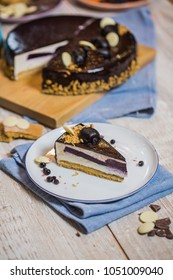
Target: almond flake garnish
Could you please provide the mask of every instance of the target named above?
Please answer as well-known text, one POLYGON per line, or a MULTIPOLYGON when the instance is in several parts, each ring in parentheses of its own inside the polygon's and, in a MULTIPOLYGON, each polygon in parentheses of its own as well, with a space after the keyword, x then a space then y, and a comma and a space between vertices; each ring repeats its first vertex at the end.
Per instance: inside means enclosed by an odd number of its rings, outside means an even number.
POLYGON ((117 33, 113 32, 111 32, 107 34, 106 37, 106 38, 108 42, 111 47, 114 47, 118 44, 119 40, 119 35, 118 37, 117 33))
POLYGON ((80 42, 79 40, 79 45, 82 46, 87 46, 91 48, 92 50, 96 50, 96 48, 91 42, 82 40, 80 42))
POLYGON ((103 18, 100 22, 100 28, 103 28, 108 25, 115 25, 115 21, 111 18, 110 17, 107 17, 103 18))
POLYGON ((63 127, 66 132, 72 135, 74 135, 74 132, 72 128, 66 125, 63 126, 63 127))
POLYGON ((63 52, 62 55, 62 60, 63 64, 67 67, 71 65, 72 63, 72 59, 71 55, 67 52, 63 52))

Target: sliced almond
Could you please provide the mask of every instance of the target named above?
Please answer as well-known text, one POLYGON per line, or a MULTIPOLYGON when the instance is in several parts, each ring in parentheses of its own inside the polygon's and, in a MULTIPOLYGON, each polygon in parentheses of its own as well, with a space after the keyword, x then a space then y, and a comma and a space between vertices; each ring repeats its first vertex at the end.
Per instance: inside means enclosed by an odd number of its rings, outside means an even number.
POLYGON ((72 59, 71 55, 67 52, 63 52, 62 55, 62 60, 63 64, 67 67, 72 64, 72 59))
POLYGON ((20 118, 19 118, 17 123, 17 127, 21 129, 28 129, 30 125, 30 124, 27 120, 20 118))
POLYGON ((81 40, 80 42, 79 40, 79 45, 82 46, 87 46, 91 48, 92 50, 96 50, 96 48, 91 42, 83 40, 81 40))
POLYGON ((108 25, 115 25, 116 24, 114 20, 113 19, 109 17, 107 17, 103 18, 100 22, 100 28, 103 28, 108 25))
POLYGON ((48 157, 44 156, 39 156, 35 158, 35 162, 38 163, 49 163, 50 161, 50 159, 48 157))
POLYGON ((8 117, 3 121, 3 125, 8 127, 12 127, 17 125, 18 121, 18 119, 14 116, 10 116, 8 117))
POLYGON ((114 47, 118 44, 119 40, 119 38, 118 34, 114 32, 111 32, 107 34, 106 37, 107 40, 110 46, 110 47, 114 47))
POLYGON ((72 128, 66 125, 63 126, 63 127, 66 132, 72 135, 74 135, 74 132, 72 128))

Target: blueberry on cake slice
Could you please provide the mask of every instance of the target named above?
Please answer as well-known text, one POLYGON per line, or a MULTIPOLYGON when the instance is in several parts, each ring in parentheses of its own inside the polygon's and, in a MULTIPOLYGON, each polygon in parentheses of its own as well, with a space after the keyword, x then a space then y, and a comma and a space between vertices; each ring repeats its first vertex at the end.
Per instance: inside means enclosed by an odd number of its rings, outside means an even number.
POLYGON ((126 160, 113 146, 108 143, 92 125, 88 126, 88 125, 79 124, 73 127, 64 127, 66 131, 56 140, 55 145, 55 151, 56 161, 58 165, 67 168, 78 170, 86 173, 92 175, 106 179, 121 182, 127 175, 127 167, 126 160))

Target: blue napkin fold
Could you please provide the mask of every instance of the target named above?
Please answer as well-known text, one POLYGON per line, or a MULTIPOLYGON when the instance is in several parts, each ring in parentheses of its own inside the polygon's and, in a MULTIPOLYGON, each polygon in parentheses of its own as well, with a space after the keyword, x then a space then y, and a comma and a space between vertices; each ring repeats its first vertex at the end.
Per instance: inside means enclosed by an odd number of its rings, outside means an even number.
POLYGON ((67 218, 75 222, 76 225, 78 225, 80 230, 85 233, 89 233, 94 231, 106 225, 147 205, 155 201, 160 198, 165 196, 173 192, 173 175, 166 170, 166 169, 159 165, 157 170, 155 174, 151 180, 141 189, 136 193, 126 198, 113 202, 108 203, 90 204, 75 202, 70 202, 59 199, 48 194, 40 189, 31 181, 26 172, 25 165, 25 156, 29 147, 30 147, 31 143, 15 147, 12 151, 12 157, 3 159, 0 162, 0 169, 14 178, 18 181, 28 189, 37 195, 42 199, 55 210, 67 218))
MULTIPOLYGON (((146 66, 137 73, 125 83, 118 88, 112 90, 108 93, 100 100, 93 104, 76 116, 72 118, 69 122, 73 123, 86 122, 106 122, 106 120, 127 115, 137 117, 150 117, 154 113, 156 105, 156 90, 155 67, 155 60, 146 66)), ((155 48, 155 30, 153 21, 148 7, 142 7, 140 8, 133 9, 117 14, 114 18, 116 21, 128 27, 132 31, 136 38, 139 44, 143 44, 147 46, 155 48)))

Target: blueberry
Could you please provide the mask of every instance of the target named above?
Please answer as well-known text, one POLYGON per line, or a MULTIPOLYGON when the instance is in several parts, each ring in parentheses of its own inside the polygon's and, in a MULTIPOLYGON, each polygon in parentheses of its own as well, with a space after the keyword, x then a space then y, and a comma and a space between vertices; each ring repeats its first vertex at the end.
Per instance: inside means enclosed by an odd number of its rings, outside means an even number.
POLYGON ((115 144, 115 140, 113 139, 111 139, 110 142, 112 145, 115 144))
POLYGON ((55 179, 54 182, 55 185, 59 184, 59 180, 57 179, 55 179))
POLYGON ((43 172, 45 175, 49 175, 51 172, 51 170, 45 167, 43 170, 43 172))
POLYGON ((48 176, 47 178, 47 182, 53 182, 53 177, 52 176, 48 176))
POLYGON ((106 39, 100 36, 99 36, 92 38, 91 41, 96 47, 97 49, 102 48, 109 48, 109 45, 106 39))
POLYGON ((95 145, 99 143, 100 139, 100 135, 98 131, 96 129, 89 127, 86 127, 82 128, 82 129, 79 134, 79 138, 83 140, 84 143, 89 144, 95 145))
POLYGON ((110 59, 111 56, 109 50, 107 49, 105 49, 101 48, 103 49, 98 49, 97 52, 102 55, 105 59, 110 59))
POLYGON ((138 164, 138 166, 143 166, 144 164, 144 162, 143 161, 139 161, 138 164))
POLYGON ((40 169, 41 168, 42 168, 46 167, 46 163, 42 162, 39 164, 40 169))
POLYGON ((84 49, 80 48, 80 49, 73 50, 72 54, 72 58, 75 64, 78 64, 76 65, 80 66, 84 65, 86 58, 86 53, 84 49))

